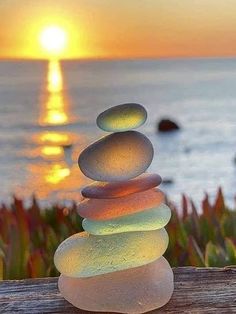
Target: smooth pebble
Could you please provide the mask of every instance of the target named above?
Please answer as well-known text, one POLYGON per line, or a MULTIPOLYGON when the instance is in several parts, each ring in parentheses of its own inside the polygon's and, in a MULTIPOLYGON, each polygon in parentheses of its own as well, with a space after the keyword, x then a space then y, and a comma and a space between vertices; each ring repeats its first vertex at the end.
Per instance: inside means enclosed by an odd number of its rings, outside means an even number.
POLYGON ((113 312, 136 314, 144 313, 161 307, 167 303, 170 299, 174 289, 173 274, 171 267, 163 256, 153 262, 143 266, 121 271, 89 278, 71 278, 61 275, 58 282, 59 290, 65 299, 75 306, 81 309, 93 312, 97 311, 106 313, 113 312))
POLYGON ((144 173, 139 176, 133 179, 127 181, 113 182, 95 182, 89 185, 82 189, 81 193, 83 197, 90 198, 95 198, 99 199, 110 198, 116 198, 124 196, 143 191, 153 188, 161 184, 162 180, 158 174, 144 173))
POLYGON ((149 190, 114 199, 87 199, 83 201, 78 205, 77 209, 80 216, 84 218, 88 218, 94 220, 106 220, 115 218, 131 214, 159 206, 164 200, 164 196, 163 192, 158 189, 154 188, 149 190))
POLYGON ((161 204, 158 208, 154 208, 150 209, 140 212, 134 214, 128 215, 114 219, 102 221, 94 220, 84 219, 82 223, 84 230, 92 234, 97 235, 105 235, 117 233, 136 231, 144 231, 160 229, 164 227, 169 221, 171 216, 171 211, 169 207, 165 204, 161 204))
POLYGON ((112 107, 99 114, 96 121, 99 128, 105 131, 112 132, 118 132, 125 131, 136 128, 144 124, 147 118, 147 112, 145 108, 139 104, 133 103, 127 103, 116 106, 112 107))
POLYGON ((168 245, 169 238, 167 233, 164 228, 158 230, 122 233, 116 234, 99 236, 91 235, 86 232, 77 233, 63 241, 58 247, 54 256, 54 263, 58 271, 64 275, 71 277, 89 277, 144 265, 153 261, 161 256, 165 251, 168 245))
POLYGON ((129 131, 125 132, 114 133, 104 137, 90 145, 80 154, 78 162, 80 168, 84 175, 96 181, 122 181, 131 179, 145 172, 149 166, 153 158, 153 147, 149 139, 144 135, 136 131, 129 131))

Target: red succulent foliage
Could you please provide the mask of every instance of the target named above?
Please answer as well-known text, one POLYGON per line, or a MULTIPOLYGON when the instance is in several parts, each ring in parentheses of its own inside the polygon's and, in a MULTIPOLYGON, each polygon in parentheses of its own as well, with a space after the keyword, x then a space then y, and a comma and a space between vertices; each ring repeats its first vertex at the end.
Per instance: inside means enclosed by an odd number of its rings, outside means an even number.
MULTIPOLYGON (((76 211, 76 205, 74 204, 69 207, 65 207, 58 204, 54 205, 49 208, 40 208, 34 196, 30 208, 25 207, 23 201, 15 198, 10 206, 0 205, 0 278, 7 279, 18 279, 30 277, 34 278, 36 277, 57 276, 58 273, 54 266, 53 257, 55 251, 60 242, 74 233, 82 231, 81 219, 76 211)), ((207 194, 202 203, 201 209, 197 210, 193 202, 185 196, 182 197, 182 209, 177 208, 168 202, 172 210, 172 219, 166 227, 170 238, 169 246, 165 255, 172 266, 223 266, 236 264, 236 211, 229 210, 225 205, 224 198, 221 189, 219 189, 215 203, 211 205, 207 194)))

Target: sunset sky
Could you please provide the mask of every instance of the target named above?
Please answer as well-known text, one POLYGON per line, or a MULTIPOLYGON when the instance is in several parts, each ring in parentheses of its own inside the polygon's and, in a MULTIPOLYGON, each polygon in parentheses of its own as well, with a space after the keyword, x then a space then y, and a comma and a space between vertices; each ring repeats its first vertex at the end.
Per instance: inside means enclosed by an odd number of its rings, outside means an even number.
POLYGON ((40 35, 44 29, 50 26, 58 26, 65 31, 67 37, 66 44, 60 57, 65 58, 121 58, 199 56, 232 56, 236 54, 236 0, 230 0, 110 0, 49 0, 45 1, 31 0, 1 0, 0 5, 0 40, 1 44, 0 57, 5 58, 48 58, 48 52, 40 43, 40 35))

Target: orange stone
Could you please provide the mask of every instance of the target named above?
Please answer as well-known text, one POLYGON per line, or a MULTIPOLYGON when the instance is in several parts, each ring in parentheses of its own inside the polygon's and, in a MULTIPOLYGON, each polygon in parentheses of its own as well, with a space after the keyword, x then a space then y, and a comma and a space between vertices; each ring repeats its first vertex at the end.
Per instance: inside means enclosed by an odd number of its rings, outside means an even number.
POLYGON ((145 173, 135 178, 127 181, 113 182, 95 182, 89 185, 82 189, 81 193, 84 197, 89 198, 103 199, 106 198, 116 198, 132 194, 150 189, 156 186, 160 185, 162 180, 160 176, 156 174, 145 173))
POLYGON ((94 220, 106 220, 127 215, 145 210, 151 208, 159 206, 164 200, 164 193, 158 189, 151 189, 146 191, 133 194, 115 199, 90 199, 82 201, 78 206, 78 212, 80 216, 94 220))

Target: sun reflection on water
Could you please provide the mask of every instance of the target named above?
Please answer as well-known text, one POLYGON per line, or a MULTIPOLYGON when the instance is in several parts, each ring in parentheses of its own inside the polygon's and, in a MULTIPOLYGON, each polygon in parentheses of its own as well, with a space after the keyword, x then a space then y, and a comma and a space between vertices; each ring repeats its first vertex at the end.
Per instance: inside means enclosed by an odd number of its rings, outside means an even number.
POLYGON ((62 73, 59 61, 55 60, 51 60, 48 65, 47 83, 47 90, 51 93, 61 92, 63 88, 63 82, 62 73))
POLYGON ((68 103, 66 98, 64 94, 63 85, 63 80, 61 66, 58 60, 49 61, 48 67, 47 80, 47 98, 44 103, 42 107, 41 115, 40 116, 39 123, 44 126, 47 125, 63 125, 68 123, 69 121, 68 107, 68 103))
POLYGON ((40 134, 40 135, 38 138, 39 143, 48 143, 58 145, 67 145, 71 143, 70 139, 72 136, 72 134, 63 133, 59 132, 51 132, 47 131, 45 132, 40 134))
POLYGON ((57 184, 62 181, 67 177, 70 175, 70 169, 61 165, 56 163, 57 164, 52 165, 52 167, 48 169, 48 171, 45 175, 45 181, 49 182, 47 183, 57 184))
POLYGON ((63 153, 63 148, 59 146, 43 146, 41 150, 42 154, 46 156, 59 156, 63 155, 64 151, 63 153))
POLYGON ((71 122, 71 116, 69 110, 69 100, 66 96, 63 80, 63 75, 60 63, 58 60, 49 61, 45 87, 42 99, 41 97, 39 124, 43 130, 32 136, 34 146, 25 153, 31 162, 29 162, 28 169, 30 175, 27 181, 28 188, 24 188, 24 191, 34 192, 40 199, 72 199, 80 199, 79 188, 83 185, 86 180, 79 170, 77 164, 77 160, 79 152, 75 145, 83 140, 83 136, 71 132, 65 131, 65 126, 71 122))

